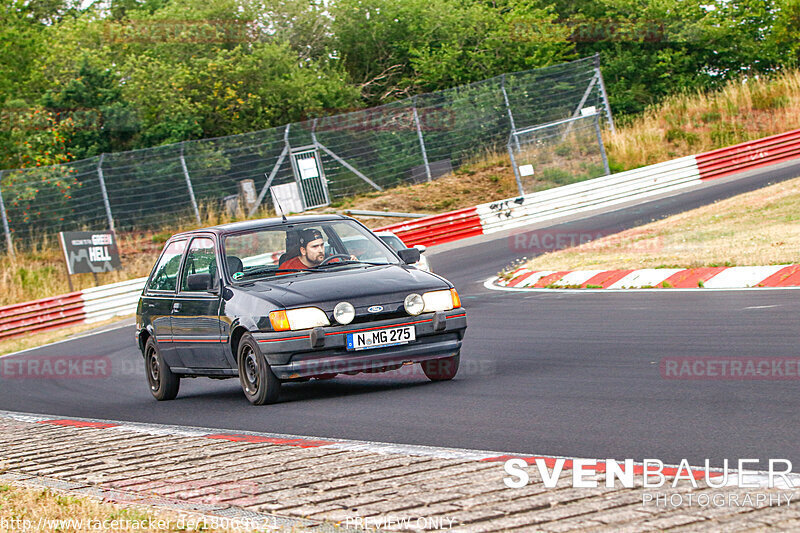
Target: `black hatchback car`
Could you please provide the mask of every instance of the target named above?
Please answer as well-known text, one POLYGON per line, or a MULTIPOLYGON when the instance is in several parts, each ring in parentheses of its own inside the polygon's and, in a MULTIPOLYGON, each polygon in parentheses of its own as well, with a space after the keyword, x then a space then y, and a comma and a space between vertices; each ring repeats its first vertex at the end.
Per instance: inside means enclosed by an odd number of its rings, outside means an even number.
POLYGON ((137 310, 136 340, 143 355, 151 392, 158 401, 176 398, 182 377, 238 378, 247 398, 253 405, 276 402, 282 382, 332 378, 338 374, 387 371, 419 362, 425 375, 433 381, 453 379, 458 369, 462 340, 467 326, 465 313, 454 286, 442 277, 409 266, 419 260, 419 250, 411 248, 395 252, 357 220, 337 215, 267 219, 228 224, 177 234, 168 240, 144 288, 137 310))

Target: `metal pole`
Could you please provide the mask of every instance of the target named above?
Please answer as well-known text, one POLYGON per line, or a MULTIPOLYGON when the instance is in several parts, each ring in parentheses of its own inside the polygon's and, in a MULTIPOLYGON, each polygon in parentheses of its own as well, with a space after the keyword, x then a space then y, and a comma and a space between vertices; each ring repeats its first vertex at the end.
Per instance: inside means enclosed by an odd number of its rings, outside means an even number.
POLYGON ((605 175, 609 175, 611 174, 608 160, 601 134, 601 130, 599 122, 599 115, 595 113, 594 118, 595 128, 598 141, 605 171, 605 175))
POLYGON ((202 223, 192 184, 188 170, 185 160, 184 153, 184 142, 181 142, 180 153, 180 159, 182 168, 190 198, 191 202, 196 218, 198 224, 202 223))
POLYGON ((248 216, 252 216, 260 206, 270 186, 290 149, 288 138, 291 124, 287 124, 284 134, 284 147, 265 184, 262 188, 256 201, 248 216))
POLYGON ((97 168, 98 175, 102 194, 110 230, 115 232, 114 222, 111 211, 110 204, 103 173, 102 166, 105 154, 103 153, 100 157, 97 168))
POLYGON ((517 150, 521 150, 520 149, 519 141, 515 134, 516 128, 507 93, 505 86, 505 73, 501 77, 501 87, 504 99, 505 106, 509 117, 512 134, 514 138, 517 150))
POLYGON ((383 188, 378 185, 340 157, 323 145, 317 141, 316 146, 321 149, 327 153, 338 162, 346 168, 355 174, 378 191, 383 191, 383 188))
POLYGON ((607 120, 608 120, 611 132, 615 134, 615 128, 607 93, 603 78, 600 69, 600 57, 598 52, 594 55, 595 72, 600 85, 601 93, 604 102, 607 120))
POLYGON ((12 257, 15 256, 14 248, 13 248, 7 216, 2 195, 2 190, 1 186, 2 178, 4 171, 0 169, 0 216, 2 217, 2 221, 6 239, 7 249, 8 252, 12 257))
POLYGON ((579 116, 582 108, 583 108, 595 84, 598 80, 597 75, 597 71, 595 71, 595 74, 592 78, 589 84, 572 116, 573 118, 579 116))
MULTIPOLYGON (((592 78, 577 107, 573 113, 572 118, 577 118, 580 114, 594 86, 597 81, 597 71, 595 71, 595 74, 592 78)), ((562 135, 562 142, 568 136, 572 129, 572 123, 569 123, 566 129, 562 135)))
POLYGON ((417 133, 421 149, 422 156, 426 171, 427 180, 429 183, 432 179, 430 167, 427 155, 417 109, 416 105, 417 99, 416 95, 413 98, 413 114, 416 126, 417 133))
POLYGON ((510 157, 511 162, 514 172, 520 195, 524 197, 524 190, 521 181, 521 177, 519 173, 519 170, 517 166, 512 147, 509 140, 508 146, 508 150, 510 157))

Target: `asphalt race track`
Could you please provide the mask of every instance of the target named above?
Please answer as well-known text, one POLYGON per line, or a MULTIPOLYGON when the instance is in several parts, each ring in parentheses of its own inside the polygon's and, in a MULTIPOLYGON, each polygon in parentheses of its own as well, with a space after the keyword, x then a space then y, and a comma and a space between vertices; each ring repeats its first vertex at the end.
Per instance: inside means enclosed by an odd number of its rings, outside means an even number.
MULTIPOLYGON (((15 378, 6 374, 5 360, 0 359, 0 409, 64 416, 120 420, 503 451, 517 453, 599 458, 658 458, 670 464, 685 458, 698 465, 708 457, 718 466, 724 458, 789 458, 800 472, 800 392, 797 379, 781 381, 678 380, 662 378, 659 363, 667 357, 797 357, 800 344, 800 290, 691 292, 561 293, 511 293, 485 290, 482 281, 519 256, 503 236, 482 237, 430 256, 435 270, 455 282, 463 297, 469 323, 459 376, 452 383, 429 383, 416 366, 381 375, 344 376, 334 380, 284 385, 280 404, 255 408, 245 400, 237 380, 183 380, 177 401, 157 402, 150 397, 140 356, 130 326, 12 356, 12 360, 59 356, 95 356, 110 364, 110 375, 71 380, 15 378)), ((624 229, 800 174, 800 165, 794 165, 609 213, 558 225, 554 230, 604 231, 624 229)))

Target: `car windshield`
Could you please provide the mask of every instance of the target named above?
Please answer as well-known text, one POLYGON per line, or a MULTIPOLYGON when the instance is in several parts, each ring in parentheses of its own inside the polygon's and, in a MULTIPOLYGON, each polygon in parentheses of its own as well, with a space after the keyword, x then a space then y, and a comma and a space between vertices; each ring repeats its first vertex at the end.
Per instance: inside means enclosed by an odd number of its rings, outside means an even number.
POLYGON ((251 231, 229 235, 224 238, 225 260, 229 274, 236 282, 260 278, 302 273, 310 273, 334 269, 355 268, 366 265, 399 264, 398 258, 372 233, 353 221, 343 220, 317 223, 286 224, 255 229, 251 231))

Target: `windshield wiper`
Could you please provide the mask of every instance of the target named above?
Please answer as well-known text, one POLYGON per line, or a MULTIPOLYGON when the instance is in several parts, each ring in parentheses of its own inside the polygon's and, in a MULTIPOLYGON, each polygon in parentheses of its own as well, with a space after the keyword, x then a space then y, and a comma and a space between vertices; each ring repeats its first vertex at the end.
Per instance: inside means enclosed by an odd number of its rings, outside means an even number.
POLYGON ((314 270, 309 268, 297 269, 274 269, 266 267, 262 267, 246 272, 242 272, 242 276, 239 278, 240 280, 246 277, 249 277, 253 275, 264 274, 280 273, 299 272, 313 272, 314 270))
POLYGON ((353 264, 364 264, 372 266, 378 266, 387 265, 391 263, 384 263, 372 262, 356 260, 344 260, 337 262, 333 262, 323 265, 319 265, 315 268, 319 269, 320 268, 325 268, 335 266, 339 266, 353 264))

